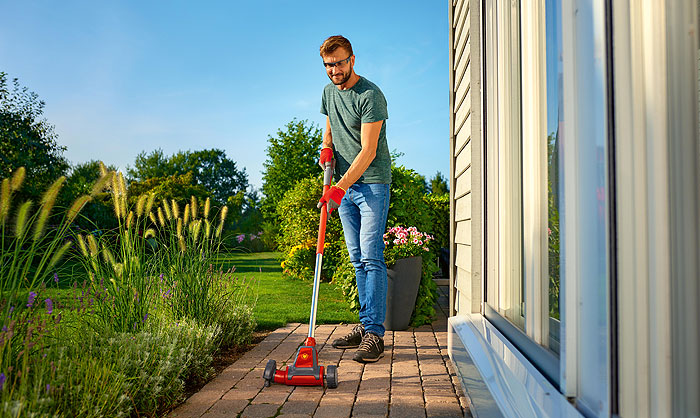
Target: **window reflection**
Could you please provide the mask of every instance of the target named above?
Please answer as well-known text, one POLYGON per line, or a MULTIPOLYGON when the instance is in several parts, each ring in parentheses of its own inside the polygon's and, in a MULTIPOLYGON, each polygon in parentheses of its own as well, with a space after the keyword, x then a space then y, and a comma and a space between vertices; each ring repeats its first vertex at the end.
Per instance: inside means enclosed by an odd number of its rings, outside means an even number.
POLYGON ((547 121, 547 139, 548 187, 548 254, 549 276, 549 347, 555 352, 559 353, 560 285, 560 227, 559 216, 561 183, 560 178, 560 149, 563 120, 562 79, 561 20, 560 7, 560 0, 547 0, 545 9, 546 17, 546 57, 547 121))

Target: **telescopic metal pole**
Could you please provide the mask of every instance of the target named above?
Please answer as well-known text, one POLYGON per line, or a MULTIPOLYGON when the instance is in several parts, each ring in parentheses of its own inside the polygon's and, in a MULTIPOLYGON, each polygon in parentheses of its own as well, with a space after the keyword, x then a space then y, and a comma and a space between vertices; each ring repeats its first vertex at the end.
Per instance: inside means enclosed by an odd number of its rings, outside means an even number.
MULTIPOLYGON (((319 228, 316 255, 316 261, 314 273, 314 278, 312 299, 308 337, 314 338, 316 317, 317 305, 322 263, 325 238, 325 233, 328 214, 327 205, 327 201, 321 208, 319 228)), ((325 163, 324 172, 323 194, 330 188, 333 169, 331 163, 325 163)))

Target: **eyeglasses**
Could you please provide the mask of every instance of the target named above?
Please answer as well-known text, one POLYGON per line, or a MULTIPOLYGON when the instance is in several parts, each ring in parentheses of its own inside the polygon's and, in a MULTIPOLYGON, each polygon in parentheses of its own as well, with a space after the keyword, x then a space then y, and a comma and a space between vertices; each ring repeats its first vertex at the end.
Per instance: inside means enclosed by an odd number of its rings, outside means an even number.
POLYGON ((323 63, 326 69, 332 68, 340 65, 346 63, 348 63, 352 55, 347 58, 339 61, 327 63, 325 62, 323 63))

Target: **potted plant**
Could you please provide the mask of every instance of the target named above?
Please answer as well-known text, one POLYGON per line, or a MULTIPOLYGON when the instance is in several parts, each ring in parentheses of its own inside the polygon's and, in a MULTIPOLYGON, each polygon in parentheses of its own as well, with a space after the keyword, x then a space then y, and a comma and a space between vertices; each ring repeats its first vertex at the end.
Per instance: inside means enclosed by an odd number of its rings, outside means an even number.
POLYGON ((417 228, 396 226, 388 229, 384 236, 385 249, 384 253, 388 278, 386 319, 384 325, 387 330, 404 330, 408 327, 414 307, 421 280, 422 270, 422 254, 429 251, 428 242, 434 239, 430 234, 419 232, 417 228))

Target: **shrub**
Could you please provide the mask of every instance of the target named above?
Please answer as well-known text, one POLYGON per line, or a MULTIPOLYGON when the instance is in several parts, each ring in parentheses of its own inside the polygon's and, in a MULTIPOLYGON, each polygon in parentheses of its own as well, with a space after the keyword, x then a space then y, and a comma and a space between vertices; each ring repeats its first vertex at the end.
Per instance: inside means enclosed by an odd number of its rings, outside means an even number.
POLYGON ((436 253, 441 248, 447 248, 449 245, 449 229, 450 201, 449 194, 438 195, 430 193, 423 196, 423 199, 426 205, 429 216, 429 226, 426 230, 434 237, 434 241, 430 241, 430 249, 436 253))
MULTIPOLYGON (((316 206, 322 194, 322 182, 320 175, 301 180, 286 194, 278 206, 281 233, 279 237, 278 246, 282 254, 284 264, 289 276, 306 279, 312 279, 315 265, 315 247, 317 240, 319 227, 320 211, 316 206)), ((341 255, 345 248, 341 222, 335 210, 327 219, 323 261, 321 279, 330 281, 339 263, 341 255)))
POLYGON ((430 224, 431 220, 429 211, 426 203, 424 197, 427 191, 423 177, 411 169, 406 168, 402 166, 392 166, 392 183, 390 189, 391 193, 390 202, 390 207, 387 220, 387 227, 400 226, 414 226, 420 230, 430 232, 431 230, 430 224))

